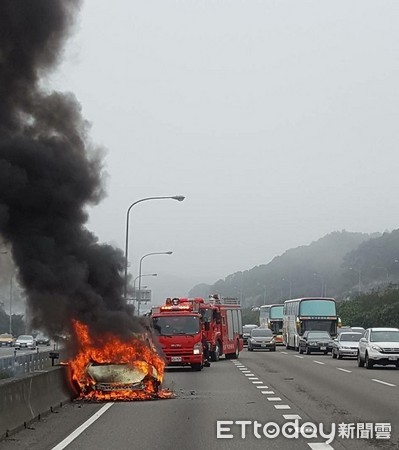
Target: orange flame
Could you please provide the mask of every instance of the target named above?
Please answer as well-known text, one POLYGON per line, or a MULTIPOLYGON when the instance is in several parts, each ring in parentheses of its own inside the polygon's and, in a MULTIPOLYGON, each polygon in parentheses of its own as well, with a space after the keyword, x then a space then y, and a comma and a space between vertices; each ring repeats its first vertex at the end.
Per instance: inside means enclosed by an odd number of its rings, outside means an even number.
POLYGON ((123 341, 119 337, 109 334, 94 339, 90 334, 87 326, 75 320, 72 325, 79 346, 79 350, 74 358, 69 361, 72 379, 79 387, 81 399, 103 401, 126 400, 147 400, 161 398, 173 398, 172 391, 158 389, 163 379, 165 363, 163 359, 156 353, 156 349, 140 338, 134 337, 127 341, 123 341), (126 388, 122 385, 113 384, 114 390, 102 391, 96 388, 96 382, 88 373, 88 368, 91 363, 97 364, 110 364, 125 365, 133 369, 139 370, 143 375, 143 389, 135 390, 126 388))

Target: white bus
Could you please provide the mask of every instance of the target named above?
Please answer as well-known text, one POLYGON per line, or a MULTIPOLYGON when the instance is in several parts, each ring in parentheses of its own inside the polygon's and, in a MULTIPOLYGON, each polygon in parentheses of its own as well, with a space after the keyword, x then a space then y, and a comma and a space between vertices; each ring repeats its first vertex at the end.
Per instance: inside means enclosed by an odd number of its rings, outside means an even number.
POLYGON ((271 305, 261 305, 260 308, 259 321, 260 327, 265 328, 266 328, 269 326, 270 310, 271 305))
POLYGON ((283 330, 283 316, 284 304, 274 304, 270 306, 269 314, 268 327, 272 330, 274 337, 275 335, 275 340, 276 344, 283 344, 283 338, 282 334, 283 330))
POLYGON ((308 330, 327 331, 333 338, 337 336, 337 328, 341 326, 341 322, 337 315, 335 298, 311 297, 288 300, 284 301, 283 320, 283 342, 287 349, 292 348, 298 350, 299 346, 299 336, 302 336, 304 332, 308 330))

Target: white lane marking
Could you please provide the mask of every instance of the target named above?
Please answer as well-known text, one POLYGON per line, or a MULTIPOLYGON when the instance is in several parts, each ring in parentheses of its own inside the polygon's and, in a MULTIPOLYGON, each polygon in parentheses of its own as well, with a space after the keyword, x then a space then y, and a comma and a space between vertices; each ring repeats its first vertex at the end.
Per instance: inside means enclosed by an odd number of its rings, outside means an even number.
POLYGON ((304 359, 304 357, 303 356, 295 355, 293 355, 297 358, 304 359))
POLYGON ((283 415, 283 418, 287 420, 296 420, 294 419, 300 420, 302 419, 301 416, 300 416, 296 414, 291 414, 293 415, 283 415))
POLYGON ((345 369, 341 368, 337 368, 338 370, 348 373, 352 373, 352 371, 345 369))
POLYGON ((395 387, 396 387, 396 385, 376 379, 372 379, 372 381, 376 381, 375 382, 383 384, 388 386, 395 387))
POLYGON ((281 398, 279 397, 268 397, 267 400, 270 401, 281 401, 281 398))
POLYGON ((271 395, 269 394, 274 394, 274 391, 261 391, 262 394, 271 395))
POLYGON ((252 373, 245 373, 245 376, 249 377, 253 377, 255 375, 252 373))
POLYGON ((253 381, 253 384, 263 384, 263 381, 253 381))
POLYGON ((66 447, 82 433, 93 423, 106 412, 106 411, 115 404, 110 402, 111 403, 107 403, 91 417, 68 436, 62 441, 51 449, 54 450, 62 450, 66 447))
POLYGON ((323 365, 326 363, 314 360, 313 362, 317 363, 318 364, 323 365))
POLYGON ((308 443, 309 447, 313 450, 334 450, 334 448, 330 445, 326 443, 308 443))
POLYGON ((273 406, 277 409, 282 409, 280 410, 287 409, 291 409, 289 405, 275 405, 273 406))
POLYGON ((289 354, 287 352, 283 351, 279 352, 282 354, 289 354))
POLYGON ((264 385, 260 385, 262 386, 255 386, 259 389, 268 389, 268 386, 264 385))

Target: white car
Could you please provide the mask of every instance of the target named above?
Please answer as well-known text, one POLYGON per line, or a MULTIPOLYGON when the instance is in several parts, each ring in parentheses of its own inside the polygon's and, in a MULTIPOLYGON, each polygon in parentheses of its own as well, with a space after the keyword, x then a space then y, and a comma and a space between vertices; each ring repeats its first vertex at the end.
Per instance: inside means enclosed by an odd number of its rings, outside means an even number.
POLYGON ((21 349, 25 348, 35 350, 36 348, 36 342, 32 335, 20 335, 15 342, 15 348, 17 349, 21 349))
POLYGON ((367 370, 373 368, 374 364, 383 365, 394 365, 399 369, 399 328, 368 328, 359 342, 358 365, 360 367, 366 366, 367 370))
POLYGON ((357 357, 358 353, 359 342, 362 336, 362 333, 356 332, 348 332, 344 331, 346 332, 341 332, 337 338, 333 340, 332 353, 332 358, 336 358, 341 359, 344 357, 357 357))

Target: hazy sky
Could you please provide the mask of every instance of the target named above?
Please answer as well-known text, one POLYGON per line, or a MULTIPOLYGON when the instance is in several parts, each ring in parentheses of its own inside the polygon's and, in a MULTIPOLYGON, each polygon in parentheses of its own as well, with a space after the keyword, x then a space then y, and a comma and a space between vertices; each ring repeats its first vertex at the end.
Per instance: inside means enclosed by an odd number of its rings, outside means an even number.
POLYGON ((289 248, 307 244, 334 230, 373 232, 398 228, 397 192, 399 185, 399 2, 395 0, 322 1, 318 0, 201 0, 157 0, 133 1, 85 0, 73 38, 68 41, 63 62, 50 81, 58 90, 74 92, 81 103, 84 115, 92 124, 91 136, 95 142, 106 148, 104 163, 108 175, 106 200, 91 210, 88 227, 98 235, 100 240, 124 248, 126 210, 131 203, 143 197, 180 194, 187 197, 183 203, 169 200, 143 202, 132 209, 129 259, 132 273, 137 276, 139 258, 147 253, 174 250, 173 256, 150 256, 143 261, 143 273, 158 272, 158 278, 142 279, 160 296, 167 295, 163 288, 170 275, 184 278, 169 295, 181 295, 196 282, 213 282, 232 273, 266 263, 289 248))

